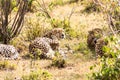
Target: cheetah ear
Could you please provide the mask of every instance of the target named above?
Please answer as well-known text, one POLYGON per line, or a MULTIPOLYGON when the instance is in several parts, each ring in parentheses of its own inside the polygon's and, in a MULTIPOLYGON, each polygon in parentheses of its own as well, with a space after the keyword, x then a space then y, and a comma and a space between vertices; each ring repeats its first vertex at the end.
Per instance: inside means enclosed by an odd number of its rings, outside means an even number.
POLYGON ((56 28, 55 30, 58 32, 63 32, 64 31, 63 28, 56 28))
POLYGON ((56 34, 57 33, 57 29, 55 27, 51 32, 56 34))

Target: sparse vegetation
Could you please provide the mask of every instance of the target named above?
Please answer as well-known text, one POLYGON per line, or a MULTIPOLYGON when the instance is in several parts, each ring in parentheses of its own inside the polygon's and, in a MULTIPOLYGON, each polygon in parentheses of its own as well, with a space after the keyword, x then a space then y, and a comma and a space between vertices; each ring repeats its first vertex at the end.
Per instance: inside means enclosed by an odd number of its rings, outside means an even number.
POLYGON ((78 51, 86 55, 90 53, 90 49, 88 48, 86 43, 84 42, 80 43, 76 46, 75 52, 76 50, 78 53, 78 51))
POLYGON ((100 12, 100 7, 93 2, 93 0, 89 0, 91 1, 84 1, 85 9, 82 11, 88 13, 96 12, 100 12))
POLYGON ((61 53, 56 52, 56 58, 52 60, 52 62, 51 66, 58 67, 58 68, 62 68, 66 67, 67 64, 65 59, 59 54, 61 53))
POLYGON ((8 61, 0 61, 0 70, 15 70, 16 69, 16 65, 14 64, 12 64, 8 61))
POLYGON ((24 38, 28 38, 25 40, 31 41, 35 39, 36 37, 40 37, 43 36, 44 33, 48 31, 44 26, 40 26, 42 25, 37 21, 39 21, 38 17, 36 20, 32 20, 31 17, 28 21, 28 25, 26 26, 28 26, 25 33, 26 33, 26 37, 24 38))
POLYGON ((34 53, 36 54, 28 53, 27 54, 23 56, 23 58, 28 59, 33 59, 37 60, 45 58, 45 56, 41 54, 41 50, 37 49, 34 49, 34 53))
POLYGON ((107 39, 109 42, 109 48, 108 46, 104 46, 103 49, 104 53, 104 57, 102 57, 100 63, 99 62, 100 69, 97 71, 92 73, 91 79, 94 80, 98 79, 109 80, 119 80, 120 77, 119 70, 120 72, 119 67, 119 60, 118 56, 120 51, 117 49, 119 47, 117 43, 116 44, 117 39, 116 38, 112 36, 112 37, 107 39))
POLYGON ((18 80, 22 79, 23 80, 87 80, 87 78, 86 74, 90 75, 89 76, 88 80, 119 80, 120 76, 119 64, 120 62, 119 57, 118 59, 120 52, 120 41, 119 37, 120 15, 119 16, 120 10, 120 2, 113 0, 30 0, 26 1, 20 0, 0 0, 0 43, 10 44, 15 46, 16 48, 20 53, 21 60, 1 60, 0 63, 0 80, 14 80, 18 78, 18 80), (49 59, 44 56, 41 54, 41 50, 37 49, 35 49, 35 55, 29 53, 28 47, 31 41, 35 39, 37 37, 41 37, 47 32, 54 28, 63 28, 65 31, 66 38, 62 40, 60 40, 60 48, 66 51, 65 53, 66 57, 61 56, 59 52, 55 51, 56 52, 55 57, 54 59, 49 59), (108 45, 104 46, 102 46, 102 49, 98 49, 104 52, 102 56, 95 59, 95 45, 93 46, 94 50, 90 50, 92 49, 87 45, 95 42, 96 43, 100 37, 104 38, 105 36, 105 40, 102 41, 108 41, 108 45), (89 32, 92 30, 97 29, 102 29, 103 33, 103 35, 100 30, 100 34, 96 32, 97 30, 92 34, 91 41, 89 40, 87 44, 87 40, 89 36, 89 32), (66 44, 70 45, 69 46, 69 47, 65 45, 66 44), (68 52, 70 50, 73 52, 68 52), (24 14, 26 13, 27 15, 24 14))
POLYGON ((75 30, 71 27, 70 22, 71 21, 65 18, 64 19, 64 20, 57 19, 53 18, 51 21, 51 26, 54 28, 59 28, 59 27, 64 29, 66 33, 66 35, 68 39, 72 38, 76 38, 80 35, 76 32, 79 32, 75 30))
POLYGON ((119 71, 120 73, 119 67, 119 63, 120 65, 119 59, 113 58, 109 59, 111 58, 102 58, 101 61, 100 67, 101 67, 98 72, 94 72, 92 75, 91 79, 89 80, 95 80, 99 79, 102 80, 100 79, 107 80, 119 80, 120 76, 119 71))
POLYGON ((55 6, 60 5, 60 6, 64 5, 64 0, 59 0, 55 1, 52 1, 49 5, 50 9, 51 8, 55 6))
POLYGON ((41 70, 36 70, 38 71, 31 71, 29 75, 24 75, 22 76, 22 80, 52 80, 52 76, 49 72, 41 70))

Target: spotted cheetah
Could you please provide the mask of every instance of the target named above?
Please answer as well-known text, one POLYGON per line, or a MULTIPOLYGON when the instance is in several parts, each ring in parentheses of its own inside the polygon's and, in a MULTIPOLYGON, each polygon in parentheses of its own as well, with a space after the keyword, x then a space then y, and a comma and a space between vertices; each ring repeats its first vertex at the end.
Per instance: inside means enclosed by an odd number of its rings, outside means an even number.
POLYGON ((95 47, 96 57, 99 56, 101 57, 105 55, 104 54, 103 47, 107 45, 108 45, 108 41, 107 41, 103 38, 101 38, 97 40, 95 47))
POLYGON ((56 37, 58 40, 65 38, 65 34, 64 29, 60 28, 55 28, 51 30, 44 34, 43 37, 46 37, 52 39, 56 37))
POLYGON ((103 35, 103 31, 101 29, 97 28, 94 29, 88 32, 89 33, 87 37, 87 45, 91 50, 95 50, 95 46, 97 39, 101 38, 103 35))
POLYGON ((19 56, 19 54, 16 48, 13 46, 12 45, 0 44, 0 55, 1 59, 17 59, 19 56))
POLYGON ((42 54, 44 54, 48 57, 53 58, 54 56, 55 50, 58 50, 59 48, 60 43, 59 40, 65 38, 64 30, 61 28, 56 28, 46 33, 45 34, 43 37, 39 37, 32 41, 29 46, 29 52, 33 54, 37 54, 34 52, 34 48, 35 50, 36 48, 41 50, 42 52, 42 54))

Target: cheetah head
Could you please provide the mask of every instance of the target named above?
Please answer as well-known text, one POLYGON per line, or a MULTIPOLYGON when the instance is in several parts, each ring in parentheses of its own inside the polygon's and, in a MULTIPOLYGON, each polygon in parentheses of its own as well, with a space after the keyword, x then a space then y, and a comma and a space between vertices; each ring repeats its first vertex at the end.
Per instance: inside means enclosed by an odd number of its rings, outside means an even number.
POLYGON ((103 36, 103 32, 102 29, 98 28, 95 28, 89 31, 88 32, 87 41, 88 47, 92 50, 94 50, 95 46, 95 45, 97 42, 97 40, 103 36))
POLYGON ((44 35, 44 37, 51 38, 52 40, 53 37, 52 36, 56 37, 58 39, 64 39, 65 37, 65 33, 64 29, 60 28, 55 28, 53 29, 44 35))

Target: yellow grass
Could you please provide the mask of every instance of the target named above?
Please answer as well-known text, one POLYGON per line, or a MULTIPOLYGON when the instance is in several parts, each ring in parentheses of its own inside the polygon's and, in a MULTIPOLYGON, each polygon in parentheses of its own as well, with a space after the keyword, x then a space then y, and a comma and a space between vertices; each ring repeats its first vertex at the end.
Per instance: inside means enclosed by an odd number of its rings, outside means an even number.
MULTIPOLYGON (((10 62, 13 64, 17 65, 17 66, 16 70, 11 71, 7 70, 0 70, 0 80, 4 80, 5 77, 11 75, 12 73, 12 77, 15 77, 20 78, 22 75, 29 74, 31 70, 44 69, 49 71, 53 76, 53 80, 87 80, 87 76, 86 75, 91 72, 89 68, 94 64, 95 64, 96 60, 92 59, 88 59, 81 53, 77 52, 79 53, 71 54, 67 54, 67 58, 68 66, 64 68, 60 69, 54 67, 50 68, 47 68, 47 66, 48 66, 52 63, 51 60, 39 60, 33 61, 33 65, 31 65, 31 61, 29 58, 28 60, 22 59, 17 61, 11 60, 10 62)), ((75 9, 73 15, 71 16, 70 23, 72 27, 73 28, 78 31, 81 35, 79 40, 75 39, 71 40, 62 40, 61 43, 62 45, 60 46, 64 47, 63 45, 67 43, 68 44, 69 44, 73 47, 77 44, 81 42, 87 42, 84 40, 86 40, 85 36, 86 36, 88 31, 94 28, 104 28, 102 27, 107 26, 106 22, 103 18, 104 16, 100 13, 90 13, 92 14, 81 13, 81 12, 84 8, 83 4, 82 6, 80 0, 76 5, 76 3, 63 5, 64 6, 55 6, 51 12, 49 13, 53 16, 52 17, 60 19, 64 19, 64 17, 68 17, 73 7, 75 7, 75 9)), ((25 20, 30 18, 34 20, 36 20, 36 15, 39 11, 35 13, 28 13, 25 18, 25 20)), ((40 20, 37 22, 41 23, 41 25, 46 27, 50 27, 50 24, 45 21, 44 22, 44 18, 40 17, 40 20)), ((50 2, 50 0, 44 0, 46 4, 46 6, 48 6, 50 2)), ((26 21, 24 27, 22 31, 24 34, 24 30, 26 26, 27 28, 27 24, 26 21)), ((27 50, 26 53, 28 53, 27 50)))

